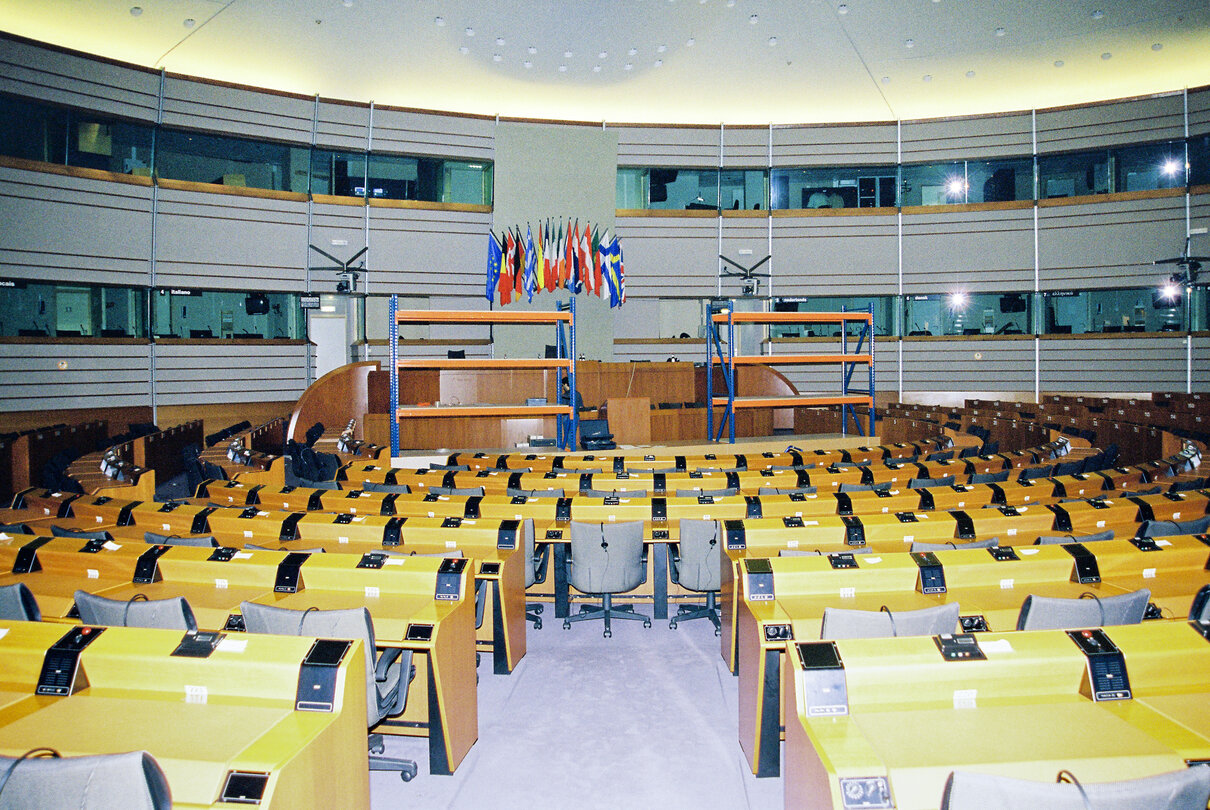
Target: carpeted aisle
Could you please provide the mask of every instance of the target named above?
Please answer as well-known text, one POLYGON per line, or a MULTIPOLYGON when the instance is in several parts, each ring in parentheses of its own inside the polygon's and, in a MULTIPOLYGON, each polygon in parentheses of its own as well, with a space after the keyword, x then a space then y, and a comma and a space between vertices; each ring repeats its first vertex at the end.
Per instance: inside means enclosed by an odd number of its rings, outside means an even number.
POLYGON ((584 810, 650 807, 691 810, 718 808, 769 810, 782 807, 781 779, 756 779, 749 771, 738 742, 737 680, 726 671, 712 625, 701 619, 672 630, 658 620, 647 630, 638 622, 615 622, 613 638, 603 639, 599 622, 575 624, 565 632, 547 605, 542 631, 529 630, 527 655, 512 676, 493 676, 487 655, 479 667, 479 739, 453 777, 429 776, 426 743, 422 738, 386 738, 389 752, 418 760, 421 775, 407 785, 389 772, 370 775, 373 808, 413 807, 464 810, 577 807, 584 810))

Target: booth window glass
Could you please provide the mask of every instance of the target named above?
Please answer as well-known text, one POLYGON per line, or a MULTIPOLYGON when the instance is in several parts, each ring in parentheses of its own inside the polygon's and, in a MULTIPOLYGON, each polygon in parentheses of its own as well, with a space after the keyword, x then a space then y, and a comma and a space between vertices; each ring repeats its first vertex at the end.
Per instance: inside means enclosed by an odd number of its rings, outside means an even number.
POLYGON ((1034 164, 1032 157, 979 161, 973 160, 965 162, 967 203, 985 203, 1019 201, 1031 201, 1035 199, 1034 164))
POLYGON ((722 170, 719 175, 719 193, 720 205, 723 210, 766 210, 768 206, 767 197, 767 172, 762 169, 741 169, 739 170, 722 170))
POLYGON ((310 148, 273 142, 204 134, 197 132, 161 129, 158 136, 155 169, 158 176, 177 180, 279 191, 306 192, 310 148))
POLYGON ((144 289, 126 287, 35 282, 22 280, 0 280, 0 337, 146 337, 146 293, 144 289))
POLYGON ((305 336, 304 320, 298 294, 244 292, 161 288, 152 292, 152 307, 155 336, 194 339, 298 339, 305 336))
MULTIPOLYGON (((773 312, 823 312, 864 311, 872 305, 876 336, 887 336, 893 333, 893 313, 896 300, 894 296, 813 296, 809 297, 783 297, 774 299, 773 312)), ((770 326, 770 336, 774 338, 819 337, 839 337, 841 325, 826 323, 806 323, 802 324, 774 324, 770 326)), ((850 333, 854 335, 860 326, 849 325, 850 333)))
POLYGON ((1162 287, 1076 291, 1053 291, 1044 294, 1044 329, 1047 334, 1068 334, 1184 331, 1184 289, 1178 287, 1174 296, 1166 295, 1162 287))
POLYGON ((1191 137, 1188 142, 1188 179, 1189 185, 1194 186, 1210 185, 1210 134, 1191 137))
POLYGON ((906 164, 902 165, 901 203, 904 207, 958 204, 967 202, 968 181, 964 161, 928 164, 906 164))
POLYGON ((13 157, 34 161, 102 170, 116 173, 150 175, 151 171, 153 136, 153 126, 108 117, 85 111, 53 107, 0 95, 0 153, 13 157))
POLYGON ((1115 174, 1115 190, 1125 192, 1172 188, 1183 188, 1186 184, 1186 149, 1183 140, 1117 148, 1110 151, 1110 158, 1115 174))
POLYGON ((364 196, 367 179, 367 154, 363 152, 345 152, 321 149, 313 149, 311 153, 310 193, 317 195, 346 196, 364 196))
MULTIPOLYGON (((652 168, 619 167, 617 176, 616 203, 617 208, 668 210, 718 210, 720 172, 716 169, 652 168)), ((729 174, 744 175, 741 170, 729 174)), ((732 204, 732 197, 728 197, 728 205, 732 204)))
POLYGON ((1038 156, 1039 196, 1043 199, 1184 187, 1186 183, 1186 152, 1184 141, 1166 141, 1085 152, 1038 156))
POLYGON ((905 331, 908 336, 972 335, 1018 335, 1031 333, 1032 294, 1026 293, 984 293, 980 294, 942 293, 906 296, 905 305, 905 331))
POLYGON ((771 204, 774 209, 850 208, 891 207, 898 206, 897 187, 897 167, 889 166, 805 168, 776 168, 771 171, 770 184, 771 204))

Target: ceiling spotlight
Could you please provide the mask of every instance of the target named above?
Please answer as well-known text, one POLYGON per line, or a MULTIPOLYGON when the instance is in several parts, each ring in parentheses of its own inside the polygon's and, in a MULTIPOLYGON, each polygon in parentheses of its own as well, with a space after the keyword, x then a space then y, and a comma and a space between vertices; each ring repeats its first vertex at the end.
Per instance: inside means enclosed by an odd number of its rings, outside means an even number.
POLYGON ((965 73, 966 78, 973 78, 976 76, 976 72, 973 70, 969 70, 965 73))
POLYGON ((912 39, 907 39, 904 43, 905 48, 911 49, 915 47, 915 41, 912 39))
POLYGON ((625 70, 629 71, 633 69, 633 64, 629 62, 627 62, 624 66, 625 70))
POLYGON ((1054 65, 1056 68, 1060 68, 1064 66, 1065 62, 1064 61, 1060 59, 1061 60, 1055 60, 1054 65))
POLYGON ((657 59, 654 63, 654 67, 658 68, 663 66, 663 59, 657 59))
POLYGON ((690 37, 686 42, 686 47, 690 47, 694 46, 696 42, 695 38, 690 37))
POLYGON ((188 18, 183 21, 183 26, 188 29, 193 28, 196 24, 196 20, 192 18, 188 18))
POLYGON ((142 7, 136 6, 130 8, 129 12, 131 16, 140 16, 143 12, 142 7))
POLYGON ((342 0, 342 6, 346 8, 351 8, 353 5, 353 0, 342 0))
POLYGON ((1108 60, 1112 58, 1112 53, 1108 52, 1105 52, 1101 54, 1101 59, 1104 60, 1108 60))
POLYGON ((537 53, 537 49, 536 47, 531 45, 527 48, 527 52, 531 55, 533 55, 537 53))
POLYGON ((574 53, 570 50, 566 50, 563 54, 564 58, 572 58, 574 53))
POLYGON ((753 25, 757 24, 759 20, 758 14, 752 14, 749 18, 749 23, 753 25))
POLYGON ((1156 51, 1160 51, 1163 47, 1162 43, 1155 43, 1151 45, 1151 50, 1156 51))
POLYGON ((837 14, 843 15, 847 14, 849 10, 848 6, 845 4, 840 4, 837 8, 837 14))
POLYGON ((608 53, 606 51, 602 51, 598 53, 598 58, 600 59, 604 59, 608 57, 608 53))
POLYGON ((931 82, 933 78, 931 74, 926 74, 921 78, 925 82, 931 82))
POLYGON ((951 309, 961 309, 965 307, 967 302, 967 295, 963 292, 958 291, 950 294, 948 298, 948 302, 951 309))
POLYGON ((475 30, 471 27, 467 27, 464 32, 467 37, 475 37, 475 30))
POLYGON ((598 73, 601 72, 601 65, 595 65, 592 69, 594 73, 598 73))
POLYGON ((656 49, 658 53, 662 53, 666 52, 667 48, 667 46, 663 44, 659 45, 658 45, 656 49))
POLYGON ((888 84, 891 82, 891 78, 888 76, 884 76, 880 79, 883 84, 888 84))
POLYGON ((567 72, 568 68, 566 64, 561 64, 558 68, 559 73, 560 72, 567 72))
POLYGON ((495 55, 494 53, 492 58, 494 62, 501 62, 503 58, 501 54, 497 53, 495 55))
POLYGON ((628 55, 633 56, 637 55, 637 49, 635 48, 630 48, 628 51, 628 55))
POLYGON ((523 62, 523 67, 527 69, 531 69, 532 67, 532 61, 527 60, 523 62))
POLYGON ((1163 174, 1169 177, 1174 177, 1181 171, 1181 164, 1177 159, 1169 158, 1164 163, 1161 168, 1163 174))
POLYGON ((1002 37, 1006 35, 1006 29, 1003 27, 997 27, 994 31, 994 35, 997 37, 1002 37))
POLYGON ((1098 9, 1091 12, 1092 19, 1096 20, 1100 20, 1105 16, 1103 11, 1098 9))
POLYGON ((439 16, 434 19, 435 25, 439 27, 444 26, 446 22, 444 17, 439 16))
POLYGON ((459 52, 464 55, 469 53, 469 48, 466 46, 462 46, 460 47, 459 48, 459 52))
POLYGON ((503 37, 497 37, 494 43, 498 46, 503 46, 507 43, 503 37))
POLYGON ((731 8, 735 6, 736 0, 727 0, 726 4, 728 8, 731 8))
POLYGON ((768 42, 769 46, 773 47, 777 45, 777 38, 778 37, 774 36, 769 38, 768 42))

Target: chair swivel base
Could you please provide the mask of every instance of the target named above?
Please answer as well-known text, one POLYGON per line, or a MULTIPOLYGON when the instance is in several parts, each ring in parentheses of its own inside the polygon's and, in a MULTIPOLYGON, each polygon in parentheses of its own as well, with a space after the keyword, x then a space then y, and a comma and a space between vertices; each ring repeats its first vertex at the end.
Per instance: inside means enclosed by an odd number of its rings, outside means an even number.
POLYGON ((691 604, 678 606, 678 614, 669 621, 669 629, 677 629, 678 622, 704 618, 709 618, 714 625, 716 637, 721 635, 721 622, 714 592, 707 592, 707 601, 705 605, 695 605, 691 604))
POLYGON ((544 609, 544 605, 540 603, 527 603, 526 606, 527 611, 525 615, 526 620, 532 623, 536 631, 542 629, 542 620, 540 617, 544 609))
POLYGON ((613 607, 611 594, 604 594, 602 605, 582 604, 579 613, 566 617, 563 622, 563 629, 568 630, 573 622, 603 619, 604 623, 603 637, 608 638, 612 637, 611 624, 611 618, 642 621, 645 628, 651 627, 652 623, 650 618, 644 615, 636 613, 632 605, 626 605, 619 607, 613 607))
POLYGON ((402 780, 409 783, 418 773, 418 766, 416 762, 408 759, 389 757, 382 755, 385 750, 383 734, 369 734, 369 771, 398 771, 402 780))

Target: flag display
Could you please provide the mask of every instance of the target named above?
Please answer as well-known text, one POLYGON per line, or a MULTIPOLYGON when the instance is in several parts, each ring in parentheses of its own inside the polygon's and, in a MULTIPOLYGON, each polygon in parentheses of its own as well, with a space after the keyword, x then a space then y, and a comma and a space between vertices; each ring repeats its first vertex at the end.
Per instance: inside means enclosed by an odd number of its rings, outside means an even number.
POLYGON ((498 236, 489 232, 485 294, 489 301, 499 300, 501 306, 523 296, 529 301, 542 292, 570 291, 574 294, 584 293, 608 300, 611 307, 620 306, 625 300, 624 265, 619 237, 591 223, 582 223, 578 220, 547 220, 506 229, 498 236))

